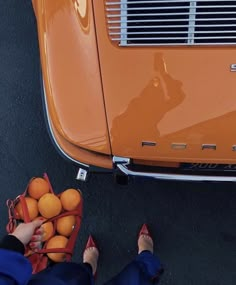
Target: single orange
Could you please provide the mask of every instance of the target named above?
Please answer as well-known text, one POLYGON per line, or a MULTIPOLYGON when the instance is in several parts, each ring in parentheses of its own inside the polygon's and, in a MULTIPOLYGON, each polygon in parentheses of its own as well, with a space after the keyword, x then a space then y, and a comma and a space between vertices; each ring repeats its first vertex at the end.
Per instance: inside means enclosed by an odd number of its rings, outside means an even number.
POLYGON ((54 229, 53 227, 53 223, 51 222, 47 222, 43 224, 42 224, 41 228, 42 227, 44 231, 42 242, 43 240, 43 242, 47 240, 53 236, 54 229))
POLYGON ((75 224, 76 221, 75 216, 71 215, 67 215, 69 216, 62 217, 57 220, 56 229, 58 233, 64 236, 70 236, 74 228, 75 224))
POLYGON ((61 202, 59 198, 55 195, 51 193, 46 193, 39 199, 38 203, 38 207, 40 214, 44 217, 48 219, 53 217, 57 215, 61 212, 62 208, 61 202))
MULTIPOLYGON (((67 246, 68 240, 66 237, 59 235, 57 235, 53 237, 48 241, 46 248, 47 249, 65 248, 67 246)), ((61 262, 65 260, 66 254, 64 253, 47 253, 48 257, 55 262, 61 262)))
MULTIPOLYGON (((38 215, 38 205, 36 200, 30 197, 26 197, 24 198, 28 209, 29 217, 31 221, 37 217, 38 215)), ((19 202, 16 206, 15 208, 16 216, 23 220, 24 220, 24 217, 23 210, 21 202, 19 202)))
POLYGON ((34 178, 30 183, 28 188, 28 192, 31 197, 35 199, 39 199, 41 197, 45 194, 49 192, 49 185, 47 181, 45 179, 41 178, 34 178))
POLYGON ((81 195, 79 191, 75 189, 68 189, 61 193, 60 200, 61 200, 62 206, 65 210, 70 211, 76 209, 76 208, 79 204, 81 200, 81 195))
MULTIPOLYGON (((53 236, 54 231, 54 227, 52 222, 47 222, 45 223, 44 223, 40 226, 42 227, 44 232, 43 236, 42 241, 43 242, 47 240, 53 236)), ((35 220, 41 220, 45 221, 47 219, 41 216, 38 216, 35 220)))
POLYGON ((37 216, 34 220, 35 222, 35 220, 39 220, 46 221, 47 219, 46 218, 41 216, 37 216))

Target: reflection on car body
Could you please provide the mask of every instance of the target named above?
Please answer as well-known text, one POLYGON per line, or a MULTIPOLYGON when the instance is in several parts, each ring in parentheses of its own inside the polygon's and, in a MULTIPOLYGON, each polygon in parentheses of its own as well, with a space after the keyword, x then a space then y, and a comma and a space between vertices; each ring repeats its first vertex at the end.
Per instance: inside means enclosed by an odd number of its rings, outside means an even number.
POLYGON ((133 146, 137 143, 141 145, 145 141, 149 141, 151 138, 158 143, 161 134, 158 128, 159 123, 165 115, 167 113, 181 103, 184 99, 185 95, 181 88, 181 82, 174 79, 168 74, 164 60, 163 55, 159 53, 154 53, 154 76, 143 89, 140 95, 131 100, 125 111, 114 119, 112 123, 111 134, 111 138, 113 150, 118 152, 122 152, 123 156, 132 156, 133 146), (133 124, 130 126, 130 121, 133 124), (129 135, 132 131, 132 136, 129 135))

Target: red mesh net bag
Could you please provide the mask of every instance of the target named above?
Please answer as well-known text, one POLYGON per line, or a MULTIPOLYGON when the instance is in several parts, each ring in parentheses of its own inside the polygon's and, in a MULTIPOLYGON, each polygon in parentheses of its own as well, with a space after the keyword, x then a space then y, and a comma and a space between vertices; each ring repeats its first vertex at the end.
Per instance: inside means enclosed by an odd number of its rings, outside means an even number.
MULTIPOLYGON (((26 246, 25 255, 31 263, 33 268, 33 274, 37 273, 46 268, 49 264, 53 262, 70 261, 72 257, 78 233, 80 229, 82 217, 83 201, 81 192, 79 190, 69 189, 80 198, 75 205, 76 199, 65 201, 63 192, 57 195, 54 192, 46 172, 43 177, 48 186, 48 193, 44 194, 54 194, 52 195, 46 195, 54 198, 52 207, 47 207, 46 212, 49 216, 42 215, 43 211, 38 211, 40 204, 41 197, 37 199, 30 197, 29 194, 30 187, 34 178, 30 180, 24 193, 18 196, 13 200, 7 200, 7 204, 9 216, 9 220, 6 229, 8 233, 12 233, 19 223, 25 222, 26 223, 38 218, 40 214, 44 220, 43 225, 45 232, 42 248, 37 251, 32 250, 29 245, 26 246), (51 217, 52 213, 51 208, 58 213, 51 217), (56 203, 61 204, 61 206, 55 207, 56 203), (59 245, 55 248, 53 244, 59 245), (72 207, 74 209, 67 210, 72 207), (75 192, 79 194, 78 196, 75 192)), ((35 192, 37 197, 37 192, 35 192)))

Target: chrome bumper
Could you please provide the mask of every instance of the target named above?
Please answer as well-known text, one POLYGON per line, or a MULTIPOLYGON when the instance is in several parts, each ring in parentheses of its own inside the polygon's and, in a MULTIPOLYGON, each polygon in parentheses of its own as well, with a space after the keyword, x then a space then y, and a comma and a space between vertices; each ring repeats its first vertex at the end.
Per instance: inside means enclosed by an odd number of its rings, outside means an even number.
POLYGON ((142 172, 130 170, 129 171, 128 167, 132 161, 128 158, 114 156, 113 158, 113 162, 116 167, 123 173, 126 175, 142 177, 146 177, 153 178, 161 180, 166 180, 183 181, 187 181, 216 182, 236 182, 236 177, 231 176, 211 176, 197 175, 179 174, 175 174, 155 173, 142 172))

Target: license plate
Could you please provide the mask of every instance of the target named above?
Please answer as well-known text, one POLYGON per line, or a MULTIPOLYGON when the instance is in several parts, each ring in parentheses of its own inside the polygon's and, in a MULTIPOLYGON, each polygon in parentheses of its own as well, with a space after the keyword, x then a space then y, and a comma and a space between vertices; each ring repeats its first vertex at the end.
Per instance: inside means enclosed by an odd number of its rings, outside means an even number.
POLYGON ((181 169, 184 170, 202 171, 236 171, 236 164, 220 164, 202 163, 181 163, 180 166, 181 169))

